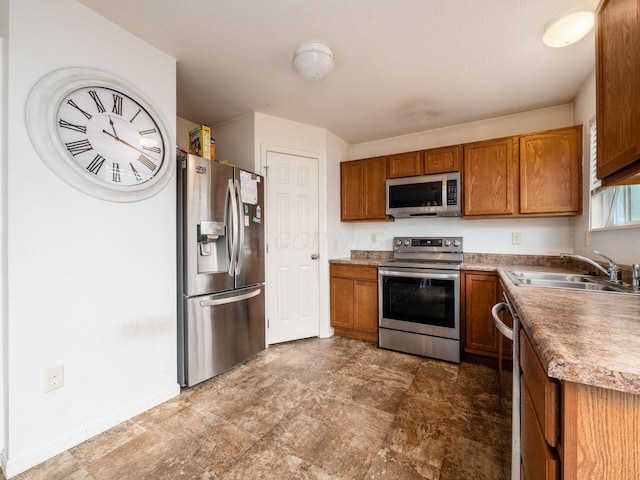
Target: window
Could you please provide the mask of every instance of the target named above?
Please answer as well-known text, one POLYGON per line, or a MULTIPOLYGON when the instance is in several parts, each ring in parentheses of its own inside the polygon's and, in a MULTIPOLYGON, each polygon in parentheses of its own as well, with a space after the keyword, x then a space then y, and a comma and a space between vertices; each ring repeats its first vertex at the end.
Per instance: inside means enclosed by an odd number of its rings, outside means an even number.
POLYGON ((625 226, 635 226, 640 227, 640 185, 635 185, 612 187, 601 187, 601 183, 596 177, 596 144, 597 132, 595 118, 590 123, 590 186, 591 192, 590 219, 590 229, 602 229, 625 226))

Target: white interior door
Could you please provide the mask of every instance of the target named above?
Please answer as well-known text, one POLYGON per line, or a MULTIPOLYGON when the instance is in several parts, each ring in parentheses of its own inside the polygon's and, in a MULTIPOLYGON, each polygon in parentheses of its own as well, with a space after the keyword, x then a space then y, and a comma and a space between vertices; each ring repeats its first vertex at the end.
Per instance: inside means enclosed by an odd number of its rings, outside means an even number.
POLYGON ((267 292, 268 344, 319 336, 319 317, 318 202, 318 158, 271 151, 266 152, 267 180, 267 209, 266 218, 268 251, 267 256, 267 292))

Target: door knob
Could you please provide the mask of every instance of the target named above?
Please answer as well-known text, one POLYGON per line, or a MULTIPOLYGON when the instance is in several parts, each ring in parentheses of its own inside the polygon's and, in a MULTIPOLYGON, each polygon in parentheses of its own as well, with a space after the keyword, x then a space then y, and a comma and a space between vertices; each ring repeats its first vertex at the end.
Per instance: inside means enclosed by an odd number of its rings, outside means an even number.
POLYGON ((319 254, 312 254, 311 257, 312 260, 317 260, 319 258, 319 254))

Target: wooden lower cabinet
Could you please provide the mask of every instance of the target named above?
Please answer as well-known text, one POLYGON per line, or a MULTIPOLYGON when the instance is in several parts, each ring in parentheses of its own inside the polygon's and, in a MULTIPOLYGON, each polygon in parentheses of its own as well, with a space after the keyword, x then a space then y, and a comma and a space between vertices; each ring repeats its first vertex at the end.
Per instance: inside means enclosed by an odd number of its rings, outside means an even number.
MULTIPOLYGON (((479 355, 498 359, 500 349, 500 345, 504 338, 495 327, 491 314, 491 310, 494 305, 502 300, 499 276, 496 272, 470 271, 463 271, 462 276, 462 289, 461 293, 462 303, 461 314, 464 327, 463 344, 463 352, 467 354, 479 355)), ((503 349, 503 358, 510 359, 510 346, 503 349)), ((510 319, 507 314, 503 320, 506 324, 510 319)))
POLYGON ((369 266, 338 264, 330 264, 330 283, 331 325, 334 329, 335 334, 377 343, 378 339, 378 291, 377 266, 369 266))
POLYGON ((521 331, 520 356, 522 372, 521 381, 521 470, 527 480, 594 480, 599 479, 634 480, 640 479, 640 395, 623 392, 549 378, 536 354, 526 333, 521 331))

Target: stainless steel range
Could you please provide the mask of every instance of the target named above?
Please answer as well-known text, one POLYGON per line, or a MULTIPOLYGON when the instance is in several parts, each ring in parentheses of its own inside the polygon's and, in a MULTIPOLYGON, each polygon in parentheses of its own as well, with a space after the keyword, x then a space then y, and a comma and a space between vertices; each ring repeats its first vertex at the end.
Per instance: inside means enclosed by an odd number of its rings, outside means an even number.
POLYGON ((460 265, 463 260, 463 237, 394 237, 394 260, 382 262, 379 267, 379 347, 459 363, 460 359, 460 265))

